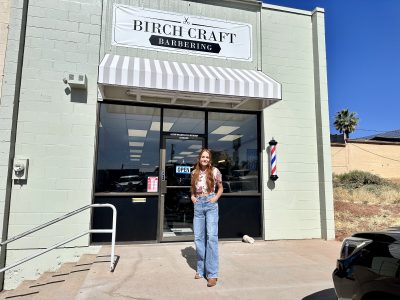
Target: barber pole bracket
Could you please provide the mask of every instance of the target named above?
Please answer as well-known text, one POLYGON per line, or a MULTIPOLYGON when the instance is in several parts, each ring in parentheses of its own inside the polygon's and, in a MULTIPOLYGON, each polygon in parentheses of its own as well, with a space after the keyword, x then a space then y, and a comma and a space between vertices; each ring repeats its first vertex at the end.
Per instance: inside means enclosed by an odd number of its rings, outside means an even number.
POLYGON ((273 138, 271 139, 273 140, 269 141, 270 149, 270 178, 272 181, 276 181, 278 178, 277 174, 276 159, 276 146, 278 143, 273 138))

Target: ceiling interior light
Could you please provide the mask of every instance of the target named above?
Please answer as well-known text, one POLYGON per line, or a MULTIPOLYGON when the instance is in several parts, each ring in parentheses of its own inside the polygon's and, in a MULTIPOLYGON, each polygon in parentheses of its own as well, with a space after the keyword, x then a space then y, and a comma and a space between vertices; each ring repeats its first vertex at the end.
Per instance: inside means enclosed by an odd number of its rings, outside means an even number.
POLYGON ((128 136, 133 137, 146 137, 147 135, 147 130, 128 129, 128 136))
POLYGON ((225 135, 230 133, 238 129, 240 127, 234 126, 221 126, 219 127, 212 132, 210 133, 213 134, 221 134, 225 135))
POLYGON ((144 142, 129 142, 129 146, 134 147, 142 147, 144 146, 144 142))
POLYGON ((244 135, 227 135, 219 139, 219 141, 233 141, 237 139, 242 137, 244 135))
POLYGON ((130 153, 142 153, 142 149, 130 149, 130 153))
MULTIPOLYGON (((159 131, 160 129, 160 122, 152 122, 150 129, 152 131, 159 131)), ((164 122, 163 125, 163 131, 169 131, 174 124, 173 122, 164 122)))

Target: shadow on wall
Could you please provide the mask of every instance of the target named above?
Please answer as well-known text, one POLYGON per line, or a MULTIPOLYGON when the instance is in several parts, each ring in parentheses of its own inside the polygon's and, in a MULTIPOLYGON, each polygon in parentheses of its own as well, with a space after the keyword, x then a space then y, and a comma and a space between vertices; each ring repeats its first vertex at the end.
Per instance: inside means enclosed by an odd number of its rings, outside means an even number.
POLYGON ((329 288, 331 289, 327 289, 314 293, 303 298, 302 300, 335 300, 337 299, 336 294, 333 288, 329 288))
POLYGON ((75 89, 65 88, 65 90, 64 90, 66 95, 70 95, 71 97, 71 102, 78 103, 87 103, 87 89, 75 89))
POLYGON ((271 190, 275 189, 275 182, 271 180, 268 180, 267 185, 267 187, 271 190))

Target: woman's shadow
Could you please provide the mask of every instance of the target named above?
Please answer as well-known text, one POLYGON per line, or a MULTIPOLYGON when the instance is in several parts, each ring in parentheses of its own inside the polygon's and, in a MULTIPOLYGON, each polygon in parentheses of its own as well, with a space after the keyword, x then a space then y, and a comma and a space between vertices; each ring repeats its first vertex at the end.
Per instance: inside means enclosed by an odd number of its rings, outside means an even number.
POLYGON ((187 264, 194 270, 196 271, 197 257, 197 255, 195 250, 192 246, 182 249, 181 252, 182 256, 186 259, 187 264))

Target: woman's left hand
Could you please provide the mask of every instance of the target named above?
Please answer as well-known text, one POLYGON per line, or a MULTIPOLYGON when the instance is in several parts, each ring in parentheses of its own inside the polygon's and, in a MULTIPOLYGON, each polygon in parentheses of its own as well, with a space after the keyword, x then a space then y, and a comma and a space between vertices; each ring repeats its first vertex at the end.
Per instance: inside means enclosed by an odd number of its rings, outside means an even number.
POLYGON ((213 197, 208 201, 211 203, 215 203, 219 200, 218 199, 217 197, 213 197))

